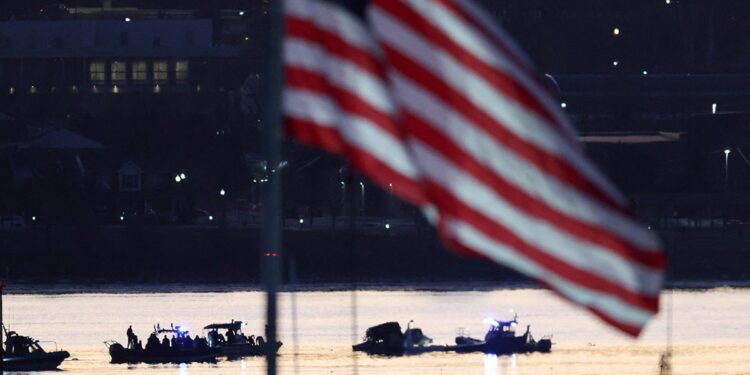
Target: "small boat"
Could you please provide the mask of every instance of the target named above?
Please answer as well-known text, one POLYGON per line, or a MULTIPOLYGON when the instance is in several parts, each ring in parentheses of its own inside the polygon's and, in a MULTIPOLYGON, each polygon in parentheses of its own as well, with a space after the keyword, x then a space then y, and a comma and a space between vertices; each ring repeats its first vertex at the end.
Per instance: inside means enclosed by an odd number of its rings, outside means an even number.
POLYGON ((389 322, 368 328, 362 343, 352 346, 354 351, 360 351, 375 355, 394 356, 419 354, 431 352, 450 352, 465 353, 480 352, 492 354, 503 354, 541 352, 550 352, 552 343, 551 338, 545 337, 538 341, 531 336, 529 325, 525 333, 519 337, 515 335, 517 321, 516 317, 510 321, 500 321, 493 319, 486 320, 490 327, 483 341, 460 334, 455 339, 456 345, 432 345, 432 339, 424 335, 420 328, 411 328, 411 320, 407 326, 406 331, 402 332, 398 322, 389 322))
POLYGON ((198 337, 194 340, 189 337, 188 330, 180 326, 164 329, 156 327, 149 337, 144 349, 135 335, 129 337, 127 347, 114 340, 104 342, 111 357, 111 363, 145 363, 149 364, 170 363, 216 362, 216 357, 221 354, 218 349, 208 347, 206 340, 198 337), (158 336, 162 334, 172 334, 174 339, 172 344, 159 342, 158 336))
POLYGON ((513 320, 507 321, 503 321, 491 319, 484 320, 491 326, 486 334, 484 340, 477 339, 462 335, 457 336, 455 340, 456 344, 455 351, 464 353, 473 352, 480 352, 492 354, 506 354, 519 353, 542 352, 550 352, 552 343, 550 337, 544 337, 537 342, 530 333, 530 326, 527 326, 524 334, 520 336, 516 336, 517 316, 514 316, 513 320))
POLYGON ((40 371, 55 370, 64 360, 70 356, 69 352, 62 350, 57 350, 48 352, 44 350, 40 344, 40 341, 28 336, 22 336, 14 331, 7 331, 3 325, 6 336, 4 353, 2 358, 4 371, 40 371))
POLYGON ((368 328, 364 338, 364 342, 352 346, 354 351, 360 351, 375 355, 394 356, 420 354, 430 352, 443 352, 452 350, 452 346, 440 345, 432 345, 432 339, 424 335, 421 329, 417 328, 410 328, 413 321, 409 321, 406 331, 402 332, 399 322, 389 322, 368 328))
POLYGON ((243 322, 233 320, 229 323, 217 323, 209 324, 203 328, 207 331, 208 346, 219 350, 220 354, 232 358, 238 358, 246 356, 256 356, 265 355, 268 349, 278 352, 279 348, 282 346, 282 342, 278 341, 274 344, 265 341, 262 336, 255 337, 254 335, 246 336, 242 331, 243 322), (225 330, 225 334, 220 333, 225 330))

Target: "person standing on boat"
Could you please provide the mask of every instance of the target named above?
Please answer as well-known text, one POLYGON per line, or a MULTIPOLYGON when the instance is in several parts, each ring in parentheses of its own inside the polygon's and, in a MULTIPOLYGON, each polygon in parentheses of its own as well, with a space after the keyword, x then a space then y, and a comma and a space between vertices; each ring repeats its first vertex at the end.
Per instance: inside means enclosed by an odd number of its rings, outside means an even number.
POLYGON ((170 347, 170 342, 166 335, 165 334, 161 343, 163 349, 169 349, 170 347))
POLYGON ((128 340, 128 348, 133 349, 131 348, 135 348, 135 346, 138 340, 132 329, 132 325, 130 325, 126 332, 128 340))

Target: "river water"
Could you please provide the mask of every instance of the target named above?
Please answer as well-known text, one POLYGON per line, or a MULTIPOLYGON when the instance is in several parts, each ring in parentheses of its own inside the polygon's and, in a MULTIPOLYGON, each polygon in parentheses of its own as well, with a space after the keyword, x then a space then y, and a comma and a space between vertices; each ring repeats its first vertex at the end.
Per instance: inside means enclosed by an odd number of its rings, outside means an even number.
MULTIPOLYGON (((280 294, 280 337, 284 343, 279 358, 282 374, 477 374, 657 374, 660 355, 666 346, 666 321, 664 312, 654 319, 639 340, 632 340, 606 327, 588 314, 539 289, 473 291, 360 291, 356 293, 358 332, 352 332, 352 291, 311 291, 280 294), (352 355, 350 346, 355 338, 360 338, 368 326, 397 319, 404 328, 410 319, 438 344, 452 343, 459 327, 481 338, 486 328, 482 321, 487 317, 511 318, 510 308, 517 312, 520 326, 530 324, 535 337, 553 334, 553 353, 495 357, 478 354, 433 353, 399 358, 372 357, 362 354, 352 355), (294 335, 292 300, 296 300, 298 329, 294 335)), ((71 359, 60 365, 65 374, 262 374, 266 370, 263 358, 248 358, 238 361, 221 360, 215 364, 167 365, 111 365, 103 341, 111 339, 123 341, 129 324, 144 342, 155 323, 185 325, 197 334, 205 324, 239 319, 248 323, 244 333, 263 334, 264 295, 261 291, 219 293, 106 293, 46 294, 13 294, 4 296, 5 320, 15 330, 42 340, 55 340, 58 346, 71 352, 71 359)), ((750 374, 750 289, 716 288, 702 291, 675 291, 662 297, 663 306, 672 298, 674 351, 673 374, 750 374)))

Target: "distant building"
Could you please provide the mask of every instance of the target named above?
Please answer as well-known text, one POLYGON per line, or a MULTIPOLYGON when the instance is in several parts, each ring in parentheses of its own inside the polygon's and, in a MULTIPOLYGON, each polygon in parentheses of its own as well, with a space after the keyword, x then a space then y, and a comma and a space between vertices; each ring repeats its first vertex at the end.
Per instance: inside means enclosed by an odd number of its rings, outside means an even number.
POLYGON ((213 44, 213 26, 211 19, 163 19, 131 20, 120 20, 0 21, 0 93, 7 95, 80 93, 115 94, 134 92, 162 93, 167 92, 199 92, 203 90, 218 90, 227 87, 239 87, 252 66, 246 50, 239 46, 217 46, 213 44), (243 74, 233 75, 231 69, 243 74))

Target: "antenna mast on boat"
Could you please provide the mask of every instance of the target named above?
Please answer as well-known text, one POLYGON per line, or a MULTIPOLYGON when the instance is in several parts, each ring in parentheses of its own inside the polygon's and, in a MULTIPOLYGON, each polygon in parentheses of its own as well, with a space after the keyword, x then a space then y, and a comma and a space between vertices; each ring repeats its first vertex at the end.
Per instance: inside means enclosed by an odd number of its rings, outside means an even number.
MULTIPOLYGON (((266 63, 262 83, 262 93, 265 98, 262 110, 262 135, 263 151, 266 162, 266 171, 269 176, 268 182, 262 185, 263 220, 261 228, 260 263, 265 284, 267 304, 266 315, 267 319, 266 328, 267 341, 274 344, 277 340, 277 290, 280 278, 280 268, 282 252, 281 245, 281 212, 282 208, 281 181, 281 116, 283 72, 281 54, 282 54, 283 8, 282 1, 271 1, 268 16, 269 23, 265 49, 266 53, 266 63)), ((277 371, 276 351, 269 348, 266 353, 267 374, 275 375, 277 371)), ((275 347, 269 344, 268 348, 275 347)))

